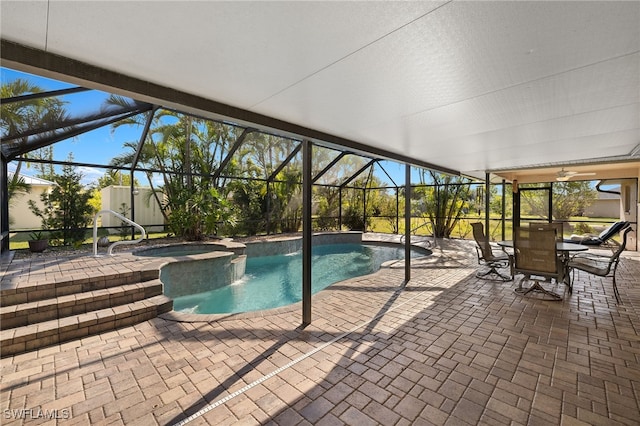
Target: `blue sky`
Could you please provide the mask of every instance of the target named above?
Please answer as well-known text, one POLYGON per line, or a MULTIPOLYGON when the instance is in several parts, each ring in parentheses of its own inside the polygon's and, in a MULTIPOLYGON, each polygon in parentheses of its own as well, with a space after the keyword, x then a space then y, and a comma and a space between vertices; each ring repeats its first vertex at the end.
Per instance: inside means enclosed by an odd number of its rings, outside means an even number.
MULTIPOLYGON (((111 159, 124 151, 122 147, 124 142, 139 139, 140 131, 134 128, 126 128, 122 127, 113 132, 110 126, 105 126, 71 139, 54 144, 54 160, 65 161, 71 152, 75 162, 95 164, 108 164, 111 159)), ((71 115, 81 114, 89 111, 98 110, 102 102, 108 97, 108 93, 93 90, 67 95, 61 98, 68 103, 64 106, 71 115)), ((1 67, 1 80, 3 84, 19 78, 25 79, 47 91, 76 87, 76 85, 16 71, 1 67)), ((79 167, 84 176, 83 183, 88 184, 96 181, 106 170, 90 167, 79 167)), ((27 175, 36 174, 33 169, 23 169, 23 173, 27 175)), ((11 163, 8 169, 12 169, 11 163)))
MULTIPOLYGON (((93 164, 108 164, 112 158, 125 151, 123 144, 130 141, 138 142, 141 132, 141 128, 123 126, 114 131, 108 125, 71 139, 54 144, 54 160, 65 161, 71 152, 75 162, 93 164)), ((97 111, 104 100, 109 94, 91 89, 90 91, 67 95, 61 98, 68 103, 64 106, 71 115, 81 114, 89 111, 97 111)), ((30 74, 20 72, 5 68, 0 68, 1 80, 3 84, 19 78, 25 79, 46 91, 56 90, 75 87, 76 85, 30 74)), ((384 163, 384 167, 397 184, 402 185, 404 181, 405 171, 404 165, 389 161, 384 163)), ((84 174, 83 183, 88 185, 94 182, 105 173, 105 169, 81 166, 79 170, 84 174)), ((389 178, 377 167, 374 174, 382 181, 390 184, 389 178)), ((23 168, 22 173, 28 175, 35 175, 35 170, 23 168)), ((135 176, 142 184, 146 184, 146 178, 141 174, 135 176)), ((418 182, 417 173, 413 170, 413 182, 418 182)), ((11 162, 8 169, 12 170, 11 162)))

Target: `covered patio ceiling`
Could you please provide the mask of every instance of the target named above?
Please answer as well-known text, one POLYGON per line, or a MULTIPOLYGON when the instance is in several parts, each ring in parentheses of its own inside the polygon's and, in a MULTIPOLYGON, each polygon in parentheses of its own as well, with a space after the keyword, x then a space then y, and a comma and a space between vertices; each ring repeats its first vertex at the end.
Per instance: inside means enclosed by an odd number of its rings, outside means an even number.
POLYGON ((509 179, 515 178, 512 170, 539 168, 555 173, 564 165, 572 171, 586 163, 595 172, 595 164, 618 163, 637 178, 640 136, 640 2, 526 2, 429 2, 189 2, 1 1, 2 65, 204 115, 252 124, 329 143, 337 143, 423 164, 429 164, 483 179, 487 171, 509 179))

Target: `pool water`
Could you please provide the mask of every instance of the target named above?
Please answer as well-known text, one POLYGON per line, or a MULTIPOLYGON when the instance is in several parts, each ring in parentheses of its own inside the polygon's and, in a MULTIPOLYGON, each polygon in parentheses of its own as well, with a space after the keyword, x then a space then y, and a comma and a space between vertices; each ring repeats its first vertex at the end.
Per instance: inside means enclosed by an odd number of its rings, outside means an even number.
MULTIPOLYGON (((174 311, 203 314, 247 312, 284 306, 299 302, 302 298, 302 256, 300 251, 289 255, 266 256, 247 259, 245 274, 243 278, 229 285, 207 292, 174 298, 174 311)), ((378 270, 383 262, 390 260, 404 258, 404 247, 395 247, 353 244, 314 246, 312 250, 312 293, 314 294, 334 283, 355 277, 369 274, 378 270)), ((424 256, 425 252, 412 250, 412 257, 424 256)))

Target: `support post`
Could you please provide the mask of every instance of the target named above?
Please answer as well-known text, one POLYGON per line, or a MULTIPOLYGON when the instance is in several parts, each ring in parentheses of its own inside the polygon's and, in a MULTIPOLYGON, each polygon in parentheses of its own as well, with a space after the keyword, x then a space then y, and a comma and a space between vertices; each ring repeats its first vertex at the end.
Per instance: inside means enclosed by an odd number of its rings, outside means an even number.
POLYGON ((504 178, 502 181, 502 196, 501 217, 502 228, 501 231, 501 240, 505 240, 506 238, 506 223, 505 219, 506 205, 506 181, 504 178))
POLYGON ((366 184, 364 189, 363 187, 363 217, 362 215, 363 221, 363 232, 367 232, 367 222, 366 203, 367 202, 366 195, 366 184))
POLYGON ((513 180, 512 185, 512 191, 513 195, 512 203, 513 229, 515 236, 515 229, 520 226, 520 194, 517 180, 513 180))
POLYGON ((548 198, 548 222, 551 223, 553 222, 553 188, 554 184, 552 181, 549 185, 549 190, 548 188, 549 193, 548 198))
POLYGON ((308 140, 304 140, 303 143, 303 203, 303 228, 302 273, 303 277, 302 282, 302 325, 305 326, 311 324, 311 315, 312 311, 311 306, 312 268, 312 220, 311 215, 312 211, 311 207, 312 189, 312 143, 308 140))
POLYGON ((405 283, 409 282, 411 278, 411 228, 411 166, 407 163, 405 166, 405 234, 405 283))
POLYGON ((0 254, 4 253, 9 251, 9 210, 8 187, 8 162, 4 156, 0 155, 1 159, 0 160, 0 254))
POLYGON ((342 231, 342 198, 343 200, 342 193, 342 187, 339 187, 339 202, 338 221, 338 231, 342 231))
MULTIPOLYGON (((134 181, 134 172, 135 171, 131 170, 130 175, 130 217, 131 221, 135 222, 136 219, 135 214, 135 199, 136 193, 134 181)), ((135 227, 131 225, 131 236, 132 240, 135 240, 135 227)))
POLYGON ((395 188, 396 204, 396 230, 399 234, 399 191, 398 187, 395 188))
POLYGON ((486 172, 485 175, 485 224, 486 236, 490 241, 490 173, 486 172))
POLYGON ((266 201, 267 205, 266 206, 266 234, 270 236, 270 232, 271 228, 270 226, 271 220, 271 201, 270 182, 271 181, 267 180, 266 185, 266 201))

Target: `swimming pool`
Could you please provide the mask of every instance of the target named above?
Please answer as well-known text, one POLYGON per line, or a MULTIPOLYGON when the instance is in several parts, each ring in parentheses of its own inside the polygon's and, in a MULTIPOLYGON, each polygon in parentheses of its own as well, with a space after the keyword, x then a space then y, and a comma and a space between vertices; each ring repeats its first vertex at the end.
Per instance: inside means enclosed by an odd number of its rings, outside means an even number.
MULTIPOLYGON (((209 291, 174 298, 174 310, 179 312, 203 314, 234 313, 269 309, 289 305, 300 301, 302 297, 302 255, 299 251, 294 253, 274 256, 250 257, 246 260, 245 276, 229 285, 209 291)), ((383 262, 404 258, 404 247, 396 247, 361 244, 328 244, 315 246, 312 250, 312 294, 316 293, 334 283, 355 277, 372 273, 378 270, 383 262)), ((411 257, 425 256, 429 251, 412 249, 411 257)))

